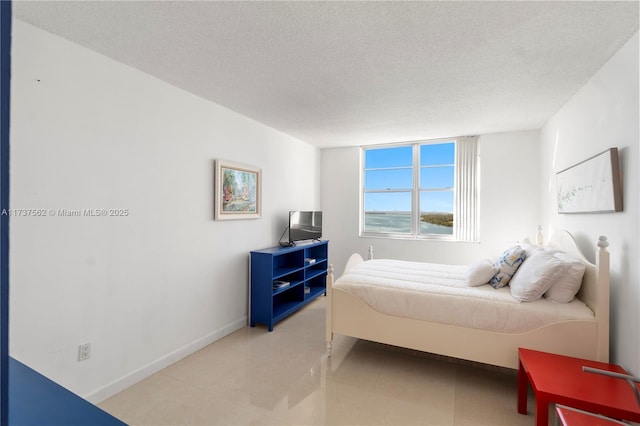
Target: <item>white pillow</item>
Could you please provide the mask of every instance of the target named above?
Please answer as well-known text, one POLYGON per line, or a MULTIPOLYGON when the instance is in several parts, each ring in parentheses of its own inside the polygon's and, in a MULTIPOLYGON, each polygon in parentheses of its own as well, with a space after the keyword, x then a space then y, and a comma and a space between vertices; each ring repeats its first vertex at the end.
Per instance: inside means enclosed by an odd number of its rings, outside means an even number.
POLYGON ((525 252, 526 253, 526 257, 528 257, 532 255, 536 252, 542 251, 542 250, 541 246, 530 244, 532 243, 526 242, 521 242, 520 245, 525 252))
POLYGON ((553 255, 563 262, 568 265, 566 272, 554 283, 545 294, 546 298, 553 301, 563 303, 571 302, 581 287, 583 277, 586 267, 583 263, 563 253, 557 253, 553 255))
POLYGON ((527 258, 518 269, 509 284, 512 296, 520 302, 528 302, 540 299, 555 282, 565 273, 569 265, 552 255, 541 252, 533 252, 531 256, 527 258))
POLYGON ((525 251, 527 257, 531 256, 535 252, 542 252, 546 254, 550 254, 561 253, 560 250, 550 247, 551 246, 535 245, 527 242, 523 242, 519 244, 525 251))
POLYGON ((466 281, 468 286, 473 287, 482 285, 488 283, 497 271, 492 262, 491 259, 487 258, 473 263, 469 266, 466 272, 466 281))

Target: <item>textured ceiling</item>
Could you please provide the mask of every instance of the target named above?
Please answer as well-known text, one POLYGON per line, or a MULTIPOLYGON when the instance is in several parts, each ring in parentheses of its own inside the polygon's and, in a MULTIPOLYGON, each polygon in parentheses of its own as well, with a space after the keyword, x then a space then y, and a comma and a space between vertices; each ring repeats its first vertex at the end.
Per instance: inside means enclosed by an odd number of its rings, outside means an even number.
POLYGON ((145 1, 141 2, 111 1, 14 1, 14 16, 142 71, 314 145, 325 147, 379 143, 540 128, 638 29, 638 2, 561 2, 341 2, 145 1))

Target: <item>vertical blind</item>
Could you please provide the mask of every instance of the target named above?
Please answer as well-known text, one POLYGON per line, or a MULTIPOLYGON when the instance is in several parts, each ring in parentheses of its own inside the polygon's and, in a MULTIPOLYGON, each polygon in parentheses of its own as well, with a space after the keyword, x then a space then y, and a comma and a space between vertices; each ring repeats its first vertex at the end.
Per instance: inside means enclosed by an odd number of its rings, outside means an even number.
POLYGON ((477 137, 462 137, 456 138, 456 164, 455 171, 456 175, 455 184, 455 192, 457 199, 455 205, 455 238, 459 241, 478 241, 478 162, 477 137))

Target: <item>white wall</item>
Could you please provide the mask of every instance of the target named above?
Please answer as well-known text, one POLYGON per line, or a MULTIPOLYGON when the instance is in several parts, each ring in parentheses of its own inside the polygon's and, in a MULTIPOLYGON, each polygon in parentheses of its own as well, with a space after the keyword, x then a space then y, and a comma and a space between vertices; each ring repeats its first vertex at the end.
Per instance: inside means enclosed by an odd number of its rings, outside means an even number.
POLYGON ((11 204, 12 208, 61 209, 118 208, 130 210, 128 217, 14 217, 11 221, 10 261, 11 287, 10 354, 80 395, 95 402, 246 324, 248 297, 248 251, 276 244, 286 225, 289 209, 319 209, 320 153, 318 149, 23 22, 14 21, 11 138, 11 204), (213 221, 213 160, 224 159, 262 167, 263 215, 259 220, 213 221), (79 343, 92 342, 92 359, 82 362, 76 361, 79 343))
POLYGON ((480 243, 474 243, 374 238, 363 238, 358 236, 359 223, 360 165, 360 148, 339 148, 322 150, 322 207, 324 211, 324 230, 326 238, 331 240, 330 260, 340 276, 350 254, 356 252, 366 255, 368 246, 373 244, 376 256, 429 262, 466 264, 487 256, 496 256, 517 240, 527 237, 534 238, 539 219, 539 131, 520 132, 482 135, 479 139, 480 165, 480 243))
POLYGON ((640 267, 639 196, 640 188, 639 157, 639 53, 638 32, 617 53, 541 130, 542 180, 541 194, 544 226, 548 228, 559 227, 566 228, 576 235, 583 249, 593 261, 595 256, 593 246, 601 234, 607 236, 610 242, 612 286, 611 293, 611 354, 614 361, 640 375, 640 267), (555 173, 611 147, 618 147, 622 174, 624 211, 619 213, 557 215, 555 173))

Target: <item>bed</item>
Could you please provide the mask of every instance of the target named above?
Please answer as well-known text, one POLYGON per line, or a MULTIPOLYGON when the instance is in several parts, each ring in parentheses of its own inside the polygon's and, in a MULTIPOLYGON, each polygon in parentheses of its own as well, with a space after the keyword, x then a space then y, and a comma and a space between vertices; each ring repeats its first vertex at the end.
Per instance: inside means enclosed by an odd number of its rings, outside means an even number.
MULTIPOLYGON (((488 285, 470 288, 455 288, 442 294, 427 296, 420 294, 421 287, 439 285, 431 283, 410 282, 409 297, 394 294, 394 284, 383 285, 382 293, 372 290, 377 281, 392 283, 399 280, 414 281, 406 276, 421 276, 420 264, 413 262, 372 260, 372 249, 367 262, 358 254, 353 254, 348 261, 342 276, 336 281, 333 266, 329 267, 327 278, 327 303, 326 330, 327 350, 330 357, 334 333, 338 334, 431 353, 513 369, 518 369, 518 348, 522 347, 605 362, 609 362, 609 260, 608 243, 605 237, 599 237, 594 265, 588 261, 568 231, 555 232, 545 249, 563 253, 584 265, 580 289, 571 303, 557 303, 542 296, 537 302, 521 302, 509 299, 507 287, 495 290, 488 285), (495 311, 498 325, 474 320, 486 316, 471 314, 495 311), (467 300, 485 292, 485 300, 478 303, 467 300), (456 313, 443 321, 438 315, 447 310, 456 313), (552 312, 551 316, 539 315, 537 309, 552 312), (411 272, 401 276, 399 270, 403 266, 411 272), (390 307, 385 307, 385 299, 392 302, 390 307), (528 317, 536 317, 532 322, 528 317)), ((443 280, 460 279, 461 267, 445 269, 443 280)))

